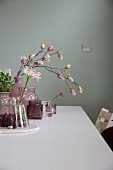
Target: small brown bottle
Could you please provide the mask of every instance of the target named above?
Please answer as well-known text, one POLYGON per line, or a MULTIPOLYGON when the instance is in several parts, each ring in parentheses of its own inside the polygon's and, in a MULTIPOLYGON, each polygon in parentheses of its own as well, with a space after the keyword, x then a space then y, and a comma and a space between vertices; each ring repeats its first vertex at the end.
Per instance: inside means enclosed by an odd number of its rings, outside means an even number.
POLYGON ((40 100, 31 100, 30 99, 29 104, 27 107, 27 111, 28 119, 42 119, 43 115, 43 105, 42 105, 40 100))

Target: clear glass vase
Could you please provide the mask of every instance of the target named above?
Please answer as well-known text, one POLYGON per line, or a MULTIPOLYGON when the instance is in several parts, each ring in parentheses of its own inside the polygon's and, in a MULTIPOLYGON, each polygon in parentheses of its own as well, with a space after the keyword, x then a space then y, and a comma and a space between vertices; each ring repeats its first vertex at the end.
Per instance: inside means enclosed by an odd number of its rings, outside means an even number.
POLYGON ((49 107, 52 108, 52 113, 56 114, 56 102, 54 101, 47 101, 45 106, 45 110, 47 110, 47 108, 50 108, 47 106, 51 106, 49 107))
POLYGON ((28 88, 30 89, 26 88, 24 93, 23 96, 23 98, 22 95, 24 89, 24 85, 23 87, 19 87, 19 95, 15 98, 17 99, 17 103, 21 103, 20 102, 25 105, 26 111, 27 109, 27 107, 29 103, 29 101, 36 101, 34 100, 38 101, 38 96, 35 92, 36 87, 35 89, 35 87, 30 87, 28 88), (21 96, 22 98, 22 99, 21 101, 21 96))
POLYGON ((0 127, 3 127, 11 129, 20 128, 28 127, 29 126, 29 122, 28 121, 26 112, 25 107, 23 104, 16 104, 16 99, 12 98, 8 98, 10 99, 0 101, 0 127))
POLYGON ((56 102, 52 101, 54 102, 51 102, 51 104, 54 109, 54 114, 56 114, 56 102))
POLYGON ((45 105, 46 109, 45 107, 45 112, 48 117, 52 117, 54 113, 55 115, 56 111, 56 103, 51 101, 47 102, 46 103, 46 107, 45 105))

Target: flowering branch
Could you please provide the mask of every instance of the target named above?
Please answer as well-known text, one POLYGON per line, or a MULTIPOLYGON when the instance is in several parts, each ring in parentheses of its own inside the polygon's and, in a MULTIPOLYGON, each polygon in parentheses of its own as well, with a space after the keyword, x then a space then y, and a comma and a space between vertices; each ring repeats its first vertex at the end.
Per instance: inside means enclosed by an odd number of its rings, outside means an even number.
POLYGON ((49 104, 50 106, 51 104, 51 103, 55 102, 55 100, 59 97, 64 97, 64 94, 61 92, 53 98, 49 104))
MULTIPOLYGON (((23 76, 25 74, 27 78, 25 86, 27 86, 30 77, 31 78, 38 78, 39 80, 41 73, 39 72, 37 74, 35 69, 35 68, 39 68, 41 67, 45 69, 50 72, 55 74, 59 80, 65 80, 65 82, 70 91, 70 92, 72 95, 76 95, 76 93, 74 89, 73 90, 73 85, 76 85, 74 86, 81 94, 83 91, 83 90, 81 86, 76 83, 72 77, 68 74, 66 72, 70 69, 71 65, 69 64, 65 65, 67 66, 63 68, 58 68, 50 66, 44 65, 44 62, 49 62, 52 55, 53 55, 57 54, 58 58, 62 60, 63 60, 63 56, 61 52, 57 51, 53 52, 51 51, 54 51, 54 47, 53 46, 49 46, 49 47, 44 44, 41 45, 41 50, 35 54, 30 55, 29 57, 21 56, 21 62, 22 64, 17 74, 17 76, 23 76), (35 58, 41 53, 42 53, 42 57, 37 59, 35 58), (35 75, 38 74, 38 77, 35 75)), ((22 100, 25 90, 26 87, 24 87, 24 88, 20 102, 22 100)), ((54 97, 56 98, 59 96, 54 97)))

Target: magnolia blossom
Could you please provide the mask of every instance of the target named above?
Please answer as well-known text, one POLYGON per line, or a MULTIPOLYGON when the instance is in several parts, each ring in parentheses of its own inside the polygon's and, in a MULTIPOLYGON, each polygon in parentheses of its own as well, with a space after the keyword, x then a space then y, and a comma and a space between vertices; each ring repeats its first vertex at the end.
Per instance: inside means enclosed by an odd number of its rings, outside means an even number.
POLYGON ((53 46, 49 46, 48 49, 48 51, 53 51, 54 49, 54 47, 53 46))
POLYGON ((58 74, 57 76, 59 80, 65 80, 65 79, 62 74, 58 74))
POLYGON ((39 60, 35 61, 35 64, 38 66, 42 66, 43 65, 43 61, 42 60, 39 60))
POLYGON ((76 94, 76 93, 71 87, 70 92, 74 97, 76 94))
POLYGON ((83 92, 83 88, 79 85, 78 88, 78 90, 81 94, 83 92))
POLYGON ((43 60, 48 61, 50 61, 50 56, 51 55, 47 54, 43 56, 43 60))
POLYGON ((43 43, 41 46, 41 49, 45 49, 46 47, 45 43, 44 45, 43 43))
POLYGON ((33 54, 29 56, 29 60, 32 60, 35 56, 35 54, 33 54))
POLYGON ((21 62, 22 64, 26 64, 27 60, 28 59, 24 56, 21 56, 21 62))
POLYGON ((72 82, 73 84, 74 80, 70 75, 67 79, 71 82, 72 82))
POLYGON ((36 72, 36 70, 28 67, 27 65, 23 70, 23 73, 27 75, 25 76, 28 76, 32 78, 35 78, 39 80, 41 77, 40 78, 41 73, 40 72, 36 72))
POLYGON ((62 61, 63 60, 63 56, 60 52, 58 55, 58 59, 59 57, 62 61))
POLYGON ((65 68, 68 70, 69 68, 70 70, 71 65, 69 64, 67 64, 65 68))

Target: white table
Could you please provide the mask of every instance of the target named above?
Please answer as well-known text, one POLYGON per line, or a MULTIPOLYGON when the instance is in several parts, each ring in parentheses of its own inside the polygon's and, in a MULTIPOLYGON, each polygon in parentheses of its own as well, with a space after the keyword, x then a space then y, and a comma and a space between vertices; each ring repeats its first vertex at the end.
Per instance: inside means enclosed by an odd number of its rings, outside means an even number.
POLYGON ((113 153, 105 142, 100 135, 81 107, 77 106, 58 106, 57 109, 57 114, 50 118, 44 118, 41 120, 35 120, 34 122, 39 124, 40 128, 38 132, 32 134, 18 135, 0 135, 0 170, 113 170, 113 153))

